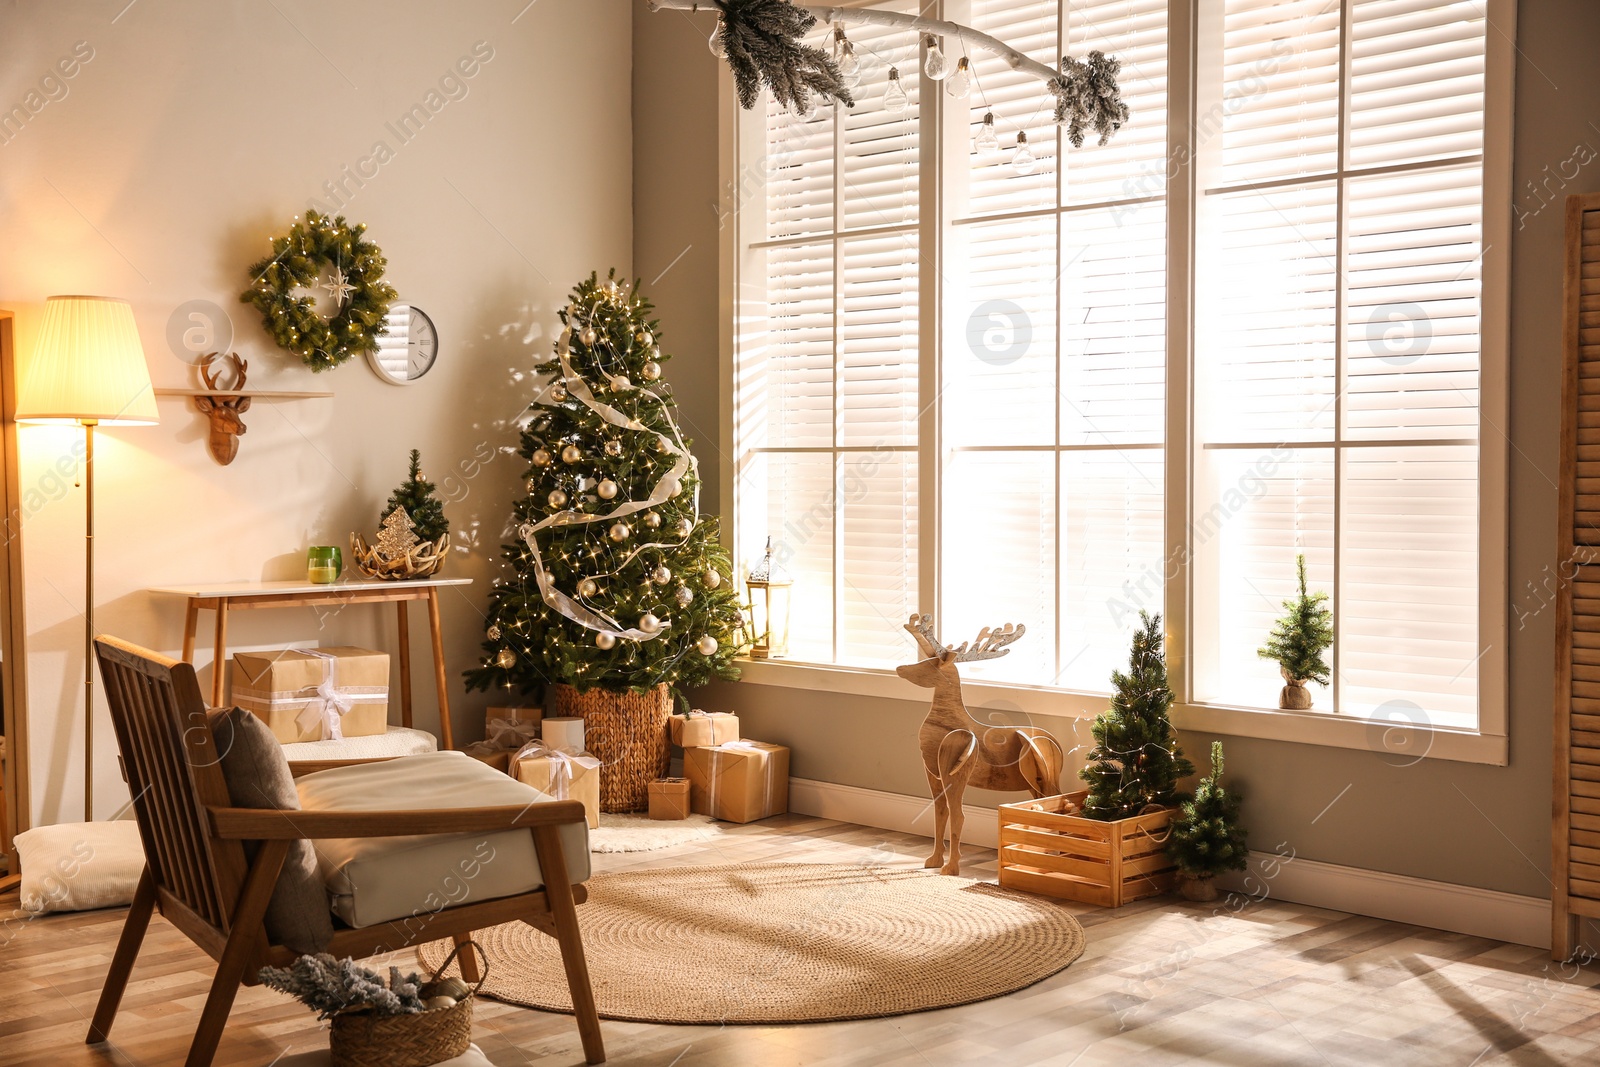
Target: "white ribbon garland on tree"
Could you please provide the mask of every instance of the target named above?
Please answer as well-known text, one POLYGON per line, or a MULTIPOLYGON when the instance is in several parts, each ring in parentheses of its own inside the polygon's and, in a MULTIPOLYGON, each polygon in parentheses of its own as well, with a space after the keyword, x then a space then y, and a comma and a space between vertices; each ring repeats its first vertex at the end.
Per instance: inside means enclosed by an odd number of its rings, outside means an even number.
MULTIPOLYGON (((559 511, 535 523, 521 525, 518 532, 530 551, 542 601, 564 617, 588 629, 618 637, 644 642, 662 634, 670 625, 670 620, 662 620, 659 629, 651 632, 625 626, 609 614, 587 607, 554 587, 535 536, 542 531, 559 527, 613 522, 663 503, 678 493, 684 475, 695 468, 697 463, 684 444, 674 421, 666 418, 673 437, 648 429, 644 424, 597 399, 582 376, 575 372, 570 361, 570 325, 561 334, 556 350, 565 391, 611 426, 652 435, 664 452, 676 457, 673 465, 644 499, 620 503, 604 514, 586 514, 572 510, 559 511)), ((688 536, 677 542, 653 542, 639 545, 623 558, 618 570, 647 549, 680 547, 687 542, 688 536)), ((552 406, 560 404, 547 389, 536 402, 552 406)), ((693 525, 698 522, 698 486, 692 500, 693 525)), ((646 388, 640 392, 666 407, 663 399, 646 388)))

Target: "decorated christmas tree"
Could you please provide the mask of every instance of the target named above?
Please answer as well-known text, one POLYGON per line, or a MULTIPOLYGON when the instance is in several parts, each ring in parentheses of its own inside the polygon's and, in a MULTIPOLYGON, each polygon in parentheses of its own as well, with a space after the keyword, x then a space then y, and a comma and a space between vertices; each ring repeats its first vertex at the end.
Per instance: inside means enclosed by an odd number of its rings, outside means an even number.
POLYGON ((407 480, 395 489, 386 504, 379 523, 386 526, 391 515, 398 509, 402 509, 411 522, 411 527, 418 541, 434 542, 449 531, 449 523, 444 514, 442 503, 435 495, 435 486, 420 469, 420 451, 414 448, 410 454, 409 474, 407 480))
POLYGON ((1080 776, 1089 786, 1082 813, 1087 817, 1109 821, 1138 815, 1151 807, 1165 807, 1178 801, 1177 782, 1195 772, 1192 763, 1184 757, 1168 715, 1173 697, 1168 687, 1160 617, 1141 612, 1141 626, 1133 636, 1128 673, 1114 672, 1112 678, 1115 691, 1109 709, 1098 716, 1092 729, 1095 745, 1080 776))
POLYGON ((1240 799, 1221 784, 1224 762, 1222 742, 1214 741, 1211 748, 1211 773, 1200 781, 1192 801, 1184 803, 1181 813, 1174 822, 1167 851, 1182 873, 1195 877, 1207 877, 1227 871, 1246 869, 1247 863, 1247 835, 1239 820, 1240 799))
POLYGON ((1308 680, 1326 686, 1330 680, 1330 669, 1322 654, 1333 642, 1332 612, 1326 605, 1329 596, 1324 592, 1308 593, 1305 558, 1301 553, 1297 556, 1298 596, 1283 602, 1285 613, 1276 623, 1265 646, 1257 650, 1260 657, 1277 661, 1286 683, 1280 695, 1280 706, 1286 709, 1306 709, 1312 706, 1310 695, 1303 685, 1308 680))
POLYGON ((681 689, 739 676, 732 664, 742 624, 728 557, 720 544, 716 520, 699 515, 697 466, 676 423, 676 406, 663 375, 658 323, 650 317, 653 305, 613 273, 604 282, 594 275, 576 287, 560 316, 564 326, 551 359, 535 368, 547 383, 535 397, 518 453, 527 461, 527 495, 514 504, 511 526, 517 539, 503 548, 508 571, 491 590, 481 667, 466 672, 469 688, 512 687, 528 693, 554 681, 585 690, 642 691, 662 683, 681 689))

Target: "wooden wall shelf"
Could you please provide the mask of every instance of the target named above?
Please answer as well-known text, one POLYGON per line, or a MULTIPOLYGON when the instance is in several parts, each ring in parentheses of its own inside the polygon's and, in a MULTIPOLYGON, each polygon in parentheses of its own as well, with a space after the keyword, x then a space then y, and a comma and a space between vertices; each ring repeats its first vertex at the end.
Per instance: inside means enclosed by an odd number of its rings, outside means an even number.
MULTIPOLYGON (((333 397, 331 392, 254 390, 191 389, 158 388, 153 391, 159 396, 192 398, 197 410, 211 420, 207 447, 218 463, 225 466, 230 464, 237 454, 239 436, 247 430, 241 417, 254 400, 297 400, 333 397)), ((208 381, 212 379, 203 366, 202 377, 208 381)), ((242 366, 238 378, 243 379, 242 366)))
POLYGON ((323 398, 331 398, 334 394, 330 392, 298 391, 242 390, 220 390, 158 388, 153 391, 159 396, 193 397, 197 396, 235 398, 247 396, 253 399, 274 400, 289 400, 323 398))

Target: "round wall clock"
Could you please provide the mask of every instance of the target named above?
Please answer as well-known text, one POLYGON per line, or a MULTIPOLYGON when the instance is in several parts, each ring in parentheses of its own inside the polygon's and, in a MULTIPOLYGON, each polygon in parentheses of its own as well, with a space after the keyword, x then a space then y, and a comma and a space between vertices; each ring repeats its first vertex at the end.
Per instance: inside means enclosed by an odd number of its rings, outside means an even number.
POLYGON ((376 374, 385 381, 397 385, 411 384, 431 370, 438 356, 438 336, 433 321, 422 309, 413 305, 397 303, 391 306, 387 318, 387 331, 378 338, 379 350, 368 354, 369 363, 376 374))

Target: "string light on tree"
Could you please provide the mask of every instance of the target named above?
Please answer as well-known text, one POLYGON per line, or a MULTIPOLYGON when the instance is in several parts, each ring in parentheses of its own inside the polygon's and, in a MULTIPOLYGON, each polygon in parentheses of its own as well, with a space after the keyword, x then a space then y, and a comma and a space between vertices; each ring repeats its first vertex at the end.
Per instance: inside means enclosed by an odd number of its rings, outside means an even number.
POLYGON ((513 506, 518 542, 505 548, 506 570, 491 590, 481 665, 467 674, 472 688, 517 688, 530 692, 552 682, 617 691, 645 689, 660 683, 684 687, 738 677, 732 663, 743 630, 733 587, 721 579, 732 571, 713 520, 698 515, 698 472, 676 423, 676 408, 660 370, 670 357, 661 350, 662 332, 638 289, 592 275, 573 290, 551 358, 534 368, 539 380, 565 382, 565 400, 557 403, 548 389, 536 391, 518 452, 527 460, 527 495, 513 506), (490 626, 517 637, 509 663, 501 655, 504 642, 488 636, 490 626), (702 635, 718 640, 717 651, 707 656, 699 648, 702 635), (549 508, 555 492, 565 494, 564 511, 549 508), (698 578, 714 573, 720 589, 698 578), (633 382, 660 383, 641 390, 633 382))

